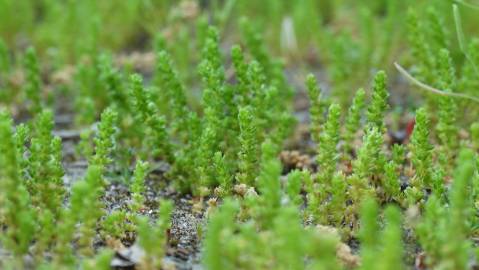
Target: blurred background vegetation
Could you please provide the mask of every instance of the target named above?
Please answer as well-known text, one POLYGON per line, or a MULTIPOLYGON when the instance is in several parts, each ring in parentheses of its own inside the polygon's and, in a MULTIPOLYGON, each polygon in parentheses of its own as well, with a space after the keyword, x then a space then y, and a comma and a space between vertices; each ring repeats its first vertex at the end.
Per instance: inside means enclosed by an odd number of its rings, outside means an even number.
MULTIPOLYGON (((475 18, 479 11, 475 9, 473 0, 467 3, 457 0, 267 0, 260 1, 252 0, 137 0, 107 1, 85 0, 80 1, 40 0, 0 0, 0 36, 4 44, 0 44, 0 50, 9 50, 12 63, 19 65, 27 47, 34 46, 41 60, 42 70, 53 71, 72 65, 95 62, 99 55, 107 54, 119 60, 122 55, 140 54, 148 63, 148 52, 154 51, 155 47, 166 48, 171 54, 181 77, 190 87, 199 83, 196 67, 201 57, 201 50, 207 27, 211 24, 218 27, 224 53, 229 60, 229 49, 232 44, 239 43, 252 51, 255 58, 261 58, 264 53, 281 59, 291 74, 301 74, 302 79, 308 70, 318 74, 321 80, 326 85, 325 90, 346 106, 358 87, 368 85, 374 73, 380 69, 391 72, 394 60, 412 68, 420 62, 411 50, 417 33, 411 33, 410 13, 414 13, 420 23, 419 30, 427 43, 439 43, 449 50, 458 74, 462 69, 465 58, 458 45, 452 7, 453 2, 459 4, 465 37, 472 40, 479 30, 475 18)), ((414 99, 406 97, 401 103, 414 99)), ((394 77, 390 84, 397 83, 394 77)))
MULTIPOLYGON (((45 0, 0 0, 0 35, 9 48, 20 51, 29 45, 34 45, 42 55, 57 63, 74 61, 85 55, 100 51, 123 52, 150 49, 156 36, 161 33, 171 47, 184 53, 193 52, 198 50, 193 41, 195 36, 200 34, 203 24, 214 24, 220 28, 222 40, 229 43, 239 41, 238 34, 244 32, 241 22, 246 20, 257 34, 264 36, 270 49, 276 54, 286 56, 289 63, 293 60, 317 59, 323 62, 333 61, 333 51, 345 50, 345 57, 364 57, 363 61, 371 61, 377 65, 386 65, 391 61, 385 61, 388 57, 397 56, 399 51, 407 46, 407 11, 412 8, 419 13, 419 17, 426 17, 433 8, 446 25, 447 33, 452 39, 455 34, 452 12, 452 0, 301 0, 265 0, 260 2, 253 0, 202 0, 198 1, 152 0, 99 1, 91 0, 75 1, 45 0), (361 48, 367 47, 372 52, 356 52, 361 48), (375 56, 368 59, 363 55, 368 53, 375 56), (337 48, 339 43, 347 48, 337 48)), ((475 9, 461 7, 463 26, 467 35, 475 35, 479 30, 475 26, 473 18, 478 13, 475 9)), ((450 50, 457 56, 457 46, 454 41, 450 50)))

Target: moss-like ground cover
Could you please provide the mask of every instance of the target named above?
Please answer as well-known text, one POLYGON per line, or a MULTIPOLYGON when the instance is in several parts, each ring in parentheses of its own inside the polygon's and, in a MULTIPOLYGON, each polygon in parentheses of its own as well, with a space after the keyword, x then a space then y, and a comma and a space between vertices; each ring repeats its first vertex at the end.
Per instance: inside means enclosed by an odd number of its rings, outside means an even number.
POLYGON ((114 1, 0 0, 0 269, 348 269, 474 269, 479 267, 479 162, 479 104, 479 47, 477 21, 479 5, 471 1, 394 0, 356 1, 351 0, 179 1, 114 1))

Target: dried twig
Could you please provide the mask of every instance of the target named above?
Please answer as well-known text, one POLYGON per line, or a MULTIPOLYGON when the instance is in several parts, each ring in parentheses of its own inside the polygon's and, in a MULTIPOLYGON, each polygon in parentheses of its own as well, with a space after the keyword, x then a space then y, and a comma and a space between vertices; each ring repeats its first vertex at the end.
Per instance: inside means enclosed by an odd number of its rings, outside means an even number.
POLYGON ((444 96, 448 96, 458 98, 467 99, 479 103, 479 98, 460 93, 449 92, 438 89, 421 82, 415 78, 410 74, 402 67, 397 63, 395 62, 394 64, 397 70, 410 81, 410 82, 424 90, 440 95, 444 96))
POLYGON ((454 0, 454 2, 458 3, 470 8, 479 10, 479 6, 474 4, 469 3, 462 0, 454 0))

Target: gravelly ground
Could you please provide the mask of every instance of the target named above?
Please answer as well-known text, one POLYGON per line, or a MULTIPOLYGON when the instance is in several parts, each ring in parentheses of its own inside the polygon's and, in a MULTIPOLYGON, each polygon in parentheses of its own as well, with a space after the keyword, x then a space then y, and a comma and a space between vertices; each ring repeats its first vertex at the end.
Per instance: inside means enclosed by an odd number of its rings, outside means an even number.
MULTIPOLYGON (((182 195, 177 193, 166 185, 165 180, 162 175, 167 168, 167 164, 159 164, 156 169, 151 172, 146 181, 146 190, 145 195, 146 199, 145 206, 144 215, 149 216, 152 221, 156 218, 157 214, 158 201, 161 199, 169 199, 175 202, 175 207, 173 211, 171 228, 169 234, 169 244, 165 261, 169 264, 174 264, 176 269, 201 269, 199 258, 200 246, 197 237, 197 229, 206 222, 201 213, 194 213, 192 209, 193 202, 190 195, 182 195)), ((74 147, 77 143, 79 136, 79 132, 68 130, 60 130, 53 133, 63 138, 63 149, 65 173, 64 180, 67 187, 76 181, 81 181, 85 174, 88 165, 85 160, 76 160, 74 147)), ((130 196, 129 190, 126 183, 116 182, 111 182, 107 187, 106 194, 104 200, 107 212, 125 208, 129 202, 130 196)), ((130 269, 136 258, 125 258, 120 255, 121 259, 119 264, 124 266, 115 268, 119 269, 130 269)), ((119 254, 128 253, 129 248, 134 244, 130 241, 124 241, 125 249, 119 254)), ((97 247, 104 245, 101 241, 97 241, 97 247)))

